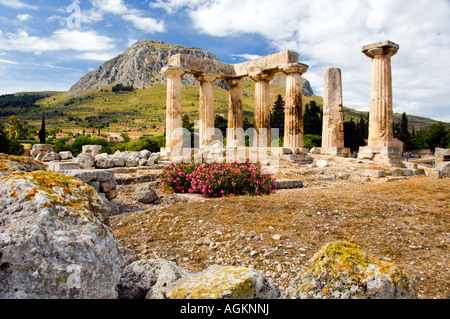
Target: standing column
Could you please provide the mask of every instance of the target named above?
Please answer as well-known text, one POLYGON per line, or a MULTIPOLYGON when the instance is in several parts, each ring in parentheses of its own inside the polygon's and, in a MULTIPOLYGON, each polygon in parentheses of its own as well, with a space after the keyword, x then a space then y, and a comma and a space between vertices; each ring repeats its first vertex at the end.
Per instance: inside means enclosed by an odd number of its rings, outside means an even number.
POLYGON ((323 116, 322 144, 321 153, 327 155, 342 156, 346 157, 350 155, 350 148, 344 148, 344 129, 343 108, 342 87, 341 70, 338 68, 327 68, 325 72, 324 83, 324 93, 323 116))
POLYGON ((256 82, 255 87, 255 98, 254 121, 255 134, 253 144, 254 147, 271 147, 271 139, 270 112, 270 94, 269 83, 273 78, 275 74, 268 72, 262 72, 251 76, 252 79, 256 82))
POLYGON ((197 75, 195 76, 200 85, 199 104, 199 133, 200 147, 202 148, 206 147, 215 140, 214 123, 214 105, 213 90, 212 83, 216 78, 215 76, 207 75, 197 75))
POLYGON ((235 146, 245 146, 243 127, 243 87, 242 89, 243 79, 241 78, 230 78, 225 81, 229 87, 229 104, 228 117, 227 140, 227 145, 230 145, 231 140, 237 141, 235 146))
POLYGON ((396 54, 399 49, 398 45, 389 41, 362 46, 362 52, 372 59, 371 76, 371 89, 370 102, 369 125, 369 135, 368 146, 359 148, 358 158, 367 158, 390 166, 403 167, 401 155, 402 155, 402 149, 393 146, 393 125, 392 92, 391 61, 391 57, 396 54))
POLYGON ((283 71, 286 75, 286 93, 285 116, 284 143, 284 148, 303 148, 303 119, 302 96, 302 74, 306 72, 308 67, 307 65, 299 63, 293 63, 284 67, 283 71))
POLYGON ((166 148, 182 147, 183 138, 182 133, 182 115, 181 92, 181 77, 185 72, 182 68, 171 66, 166 66, 162 71, 167 77, 167 88, 166 111, 166 148))
POLYGON ((392 97, 391 57, 396 54, 399 49, 398 45, 389 41, 382 42, 368 45, 362 47, 362 52, 372 59, 371 80, 370 114, 369 123, 369 139, 368 146, 392 146, 393 136, 393 120, 392 97))

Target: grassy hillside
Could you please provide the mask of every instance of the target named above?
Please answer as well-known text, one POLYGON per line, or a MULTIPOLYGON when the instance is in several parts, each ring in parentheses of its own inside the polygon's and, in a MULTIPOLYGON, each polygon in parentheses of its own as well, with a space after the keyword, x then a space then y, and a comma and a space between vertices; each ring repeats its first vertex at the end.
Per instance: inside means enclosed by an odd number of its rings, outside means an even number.
MULTIPOLYGON (((160 135, 164 133, 165 119, 166 86, 157 82, 154 86, 141 89, 137 89, 132 92, 112 92, 111 88, 107 89, 88 92, 72 98, 65 96, 65 92, 38 92, 49 96, 37 101, 35 107, 22 110, 15 116, 39 129, 42 115, 45 112, 47 129, 59 128, 63 131, 80 132, 84 129, 88 132, 97 129, 98 125, 103 124, 102 132, 127 132, 131 136, 140 136, 144 134, 160 135)), ((198 118, 199 91, 198 86, 182 88, 182 106, 183 114, 188 114, 192 121, 198 118)), ((244 95, 244 116, 248 117, 253 123, 254 93, 255 81, 246 80, 243 87, 244 95)), ((214 94, 215 112, 227 118, 229 94, 227 90, 214 86, 214 94)), ((409 126, 418 129, 427 128, 434 120, 412 116, 408 116, 409 120, 409 126)), ((270 93, 273 105, 278 94, 285 95, 285 84, 272 84, 270 93)), ((344 115, 346 120, 351 118, 358 120, 362 115, 368 120, 368 113, 344 108, 344 115)), ((313 95, 302 99, 304 104, 314 100, 319 106, 323 105, 323 98, 313 95)), ((399 121, 401 114, 394 115, 394 120, 399 121)), ((4 116, 3 121, 8 117, 4 116)))

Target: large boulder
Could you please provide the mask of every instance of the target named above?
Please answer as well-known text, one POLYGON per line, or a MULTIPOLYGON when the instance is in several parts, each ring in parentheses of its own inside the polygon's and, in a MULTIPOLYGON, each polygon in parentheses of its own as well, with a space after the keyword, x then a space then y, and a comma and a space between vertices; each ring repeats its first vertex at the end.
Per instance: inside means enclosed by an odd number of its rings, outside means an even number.
POLYGON ((414 284, 405 272, 393 263, 377 260, 364 254, 357 245, 345 242, 333 242, 326 245, 309 260, 304 271, 297 276, 283 294, 283 298, 302 299, 406 299, 417 298, 417 292, 414 284))
POLYGON ((118 294, 120 299, 162 299, 161 289, 170 283, 180 278, 190 275, 188 271, 178 266, 173 262, 162 259, 154 259, 148 260, 142 259, 133 262, 126 266, 124 269, 118 285, 118 294))
POLYGON ((252 269, 241 267, 212 265, 203 271, 197 274, 179 279, 167 285, 162 290, 162 294, 165 298, 172 299, 274 299, 279 297, 281 293, 274 283, 267 279, 259 272, 252 269))
POLYGON ((117 285, 120 279, 123 261, 112 230, 108 225, 108 217, 107 210, 95 191, 89 186, 77 178, 57 173, 43 172, 33 172, 20 175, 12 175, 2 178, 0 189, 0 298, 71 298, 75 299, 96 298, 117 298, 117 285))

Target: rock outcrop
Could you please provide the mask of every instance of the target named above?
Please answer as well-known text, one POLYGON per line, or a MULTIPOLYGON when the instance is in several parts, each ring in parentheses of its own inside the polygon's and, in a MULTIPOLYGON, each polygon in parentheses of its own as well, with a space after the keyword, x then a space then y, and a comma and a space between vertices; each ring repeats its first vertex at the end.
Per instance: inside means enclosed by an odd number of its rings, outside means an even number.
POLYGON ((77 178, 57 173, 43 172, 22 173, 1 178, 0 196, 0 298, 43 298, 47 299, 60 298, 82 299, 91 298, 117 298, 117 286, 122 270, 123 260, 112 230, 108 225, 108 211, 96 192, 90 187, 77 178))
POLYGON ((297 276, 283 294, 283 298, 302 299, 406 299, 417 298, 417 293, 415 285, 407 275, 394 264, 372 258, 363 253, 357 245, 349 242, 333 242, 326 245, 309 260, 304 271, 297 276))
MULTIPOLYGON (((71 88, 67 94, 69 96, 78 95, 89 91, 107 87, 116 83, 124 85, 131 85, 135 88, 143 88, 151 86, 156 82, 165 83, 165 76, 160 72, 163 66, 167 64, 169 58, 173 55, 180 53, 187 54, 202 58, 217 60, 217 57, 211 53, 200 49, 182 47, 182 46, 166 44, 161 41, 147 40, 143 40, 134 44, 124 52, 116 57, 103 63, 100 67, 90 72, 84 76, 71 88)), ((191 74, 183 77, 182 86, 188 86, 193 85, 197 82, 191 74)))

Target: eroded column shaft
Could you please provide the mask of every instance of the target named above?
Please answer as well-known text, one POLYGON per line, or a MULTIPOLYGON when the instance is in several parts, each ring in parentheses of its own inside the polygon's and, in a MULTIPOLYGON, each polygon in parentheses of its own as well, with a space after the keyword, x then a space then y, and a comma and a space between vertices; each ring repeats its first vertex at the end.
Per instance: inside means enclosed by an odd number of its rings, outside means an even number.
POLYGON ((213 76, 208 76, 203 75, 195 77, 200 82, 199 103, 199 131, 200 147, 206 147, 215 140, 214 127, 214 105, 213 88, 212 83, 216 78, 213 76))
POLYGON ((166 108, 166 148, 181 147, 183 139, 182 134, 182 115, 181 92, 181 77, 185 72, 175 67, 169 67, 162 71, 167 77, 167 85, 166 108))
POLYGON ((344 130, 343 107, 342 89, 341 70, 338 68, 329 68, 325 70, 324 89, 323 119, 322 142, 322 148, 328 148, 335 147, 344 148, 344 130))
POLYGON ((229 78, 226 82, 229 87, 229 103, 228 118, 227 139, 227 143, 233 140, 237 141, 237 146, 245 146, 244 136, 243 131, 243 87, 242 89, 243 79, 241 78, 229 78))
POLYGON ((269 81, 273 78, 273 74, 269 73, 260 73, 251 77, 255 82, 255 98, 254 121, 255 134, 253 144, 254 147, 270 147, 271 143, 270 109, 270 94, 269 81))
POLYGON ((287 148, 303 148, 303 119, 302 96, 302 75, 307 69, 306 65, 298 63, 294 63, 284 68, 283 72, 286 73, 286 92, 285 115, 284 141, 283 146, 287 148))

